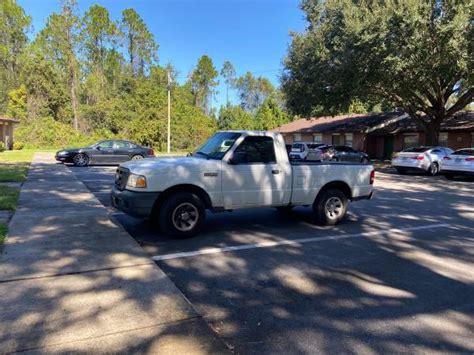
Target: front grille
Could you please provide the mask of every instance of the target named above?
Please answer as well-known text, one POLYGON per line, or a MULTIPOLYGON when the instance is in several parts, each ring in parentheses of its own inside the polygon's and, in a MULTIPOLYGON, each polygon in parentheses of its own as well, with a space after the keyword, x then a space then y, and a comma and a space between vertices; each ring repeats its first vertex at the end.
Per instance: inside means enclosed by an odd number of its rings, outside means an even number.
POLYGON ((122 190, 125 189, 130 173, 129 169, 122 167, 118 167, 115 174, 115 185, 118 189, 122 190))

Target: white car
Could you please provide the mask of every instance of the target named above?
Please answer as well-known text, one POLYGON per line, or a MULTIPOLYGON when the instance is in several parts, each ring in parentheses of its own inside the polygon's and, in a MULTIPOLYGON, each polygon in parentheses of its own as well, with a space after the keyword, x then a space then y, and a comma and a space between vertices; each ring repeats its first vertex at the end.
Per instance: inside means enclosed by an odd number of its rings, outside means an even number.
POLYGON ((438 173, 444 157, 451 154, 454 151, 445 147, 431 147, 421 146, 406 149, 394 155, 390 164, 402 175, 408 171, 421 171, 433 176, 438 173))
POLYGON ((310 142, 295 142, 292 146, 289 155, 290 159, 295 160, 306 160, 310 154, 315 153, 319 147, 326 146, 325 144, 322 144, 310 142))
POLYGON ((474 176, 474 148, 464 148, 466 149, 461 149, 454 152, 448 156, 444 156, 440 172, 445 175, 446 179, 452 179, 456 176, 474 176))
POLYGON ((349 201, 372 198, 375 174, 373 166, 354 163, 296 161, 290 162, 282 135, 277 133, 262 131, 224 131, 217 133, 189 157, 161 159, 145 159, 123 164, 117 169, 112 196, 112 205, 130 215, 150 218, 156 221, 165 233, 179 237, 189 237, 195 235, 203 225, 206 211, 219 212, 252 207, 274 207, 284 211, 296 206, 312 206, 315 220, 321 224, 332 225, 342 220, 346 213, 349 201))

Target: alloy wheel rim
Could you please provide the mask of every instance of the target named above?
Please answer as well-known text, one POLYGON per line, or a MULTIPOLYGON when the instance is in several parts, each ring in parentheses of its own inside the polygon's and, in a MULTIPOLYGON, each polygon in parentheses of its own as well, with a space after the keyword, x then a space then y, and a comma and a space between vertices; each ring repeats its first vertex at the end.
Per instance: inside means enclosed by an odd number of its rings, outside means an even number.
POLYGON ((132 160, 139 160, 143 159, 143 157, 139 155, 136 155, 132 157, 132 160))
POLYGON ((327 217, 331 219, 335 219, 339 217, 342 213, 343 209, 343 204, 342 200, 338 197, 333 196, 326 201, 325 208, 325 213, 327 217))
POLYGON ((175 228, 180 231, 185 232, 192 230, 198 222, 199 216, 198 208, 191 203, 186 202, 177 206, 174 210, 172 214, 172 221, 175 228))
POLYGON ((76 164, 80 165, 84 165, 86 162, 86 158, 81 154, 75 157, 76 164))

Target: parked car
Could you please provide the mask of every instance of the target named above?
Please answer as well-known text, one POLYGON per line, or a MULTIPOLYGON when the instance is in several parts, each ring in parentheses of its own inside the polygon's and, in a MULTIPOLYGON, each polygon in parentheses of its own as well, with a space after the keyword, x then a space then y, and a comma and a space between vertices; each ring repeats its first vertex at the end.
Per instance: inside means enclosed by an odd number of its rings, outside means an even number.
POLYGON ((103 140, 85 148, 67 149, 58 151, 55 156, 56 160, 63 163, 72 163, 78 166, 85 166, 93 164, 118 164, 130 160, 137 160, 150 157, 154 157, 154 153, 153 149, 141 146, 132 142, 123 140, 103 140))
POLYGON ((392 166, 401 174, 404 174, 409 171, 421 171, 433 176, 438 173, 444 157, 453 153, 453 150, 445 147, 434 147, 420 146, 418 147, 408 148, 394 155, 391 162, 392 166))
POLYGON ((447 179, 452 179, 457 176, 474 176, 474 148, 464 148, 456 151, 449 155, 444 157, 441 166, 440 173, 444 174, 447 179))
POLYGON ((287 210, 295 206, 312 205, 315 220, 322 224, 333 225, 341 221, 345 216, 349 201, 372 198, 375 174, 373 166, 357 164, 341 164, 334 162, 324 162, 290 161, 286 152, 284 140, 281 134, 272 132, 250 131, 224 131, 217 133, 189 157, 169 159, 152 159, 123 163, 117 170, 112 195, 113 206, 130 215, 156 220, 161 229, 167 234, 179 237, 189 237, 195 235, 203 225, 207 209, 214 212, 220 212, 252 207, 275 207, 281 210, 287 210), (230 147, 222 142, 230 140, 234 143, 230 147))
POLYGON ((314 161, 328 161, 333 160, 333 159, 335 155, 335 151, 332 145, 329 145, 323 144, 318 146, 316 149, 310 151, 307 157, 307 160, 314 161))
POLYGON ((324 144, 309 142, 295 142, 293 144, 289 155, 290 159, 295 160, 305 160, 307 159, 309 154, 314 151, 319 147, 326 145, 324 144))
POLYGON ((337 161, 356 162, 365 163, 369 163, 370 161, 369 155, 364 152, 353 149, 352 147, 339 145, 333 147, 335 153, 332 158, 333 160, 337 161))

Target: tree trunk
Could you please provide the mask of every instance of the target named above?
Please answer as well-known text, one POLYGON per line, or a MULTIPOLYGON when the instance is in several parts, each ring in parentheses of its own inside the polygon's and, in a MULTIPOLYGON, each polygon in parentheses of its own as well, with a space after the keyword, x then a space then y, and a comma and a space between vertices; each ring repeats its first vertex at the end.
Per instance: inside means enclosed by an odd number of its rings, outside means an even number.
POLYGON ((77 77, 75 69, 73 64, 71 64, 71 79, 70 90, 72 107, 73 113, 73 122, 74 128, 77 132, 79 128, 78 125, 79 118, 78 117, 78 105, 76 93, 77 81, 77 77))
POLYGON ((439 143, 439 134, 440 128, 438 123, 438 125, 434 124, 429 124, 425 130, 426 137, 425 142, 426 145, 431 146, 437 146, 439 143))

